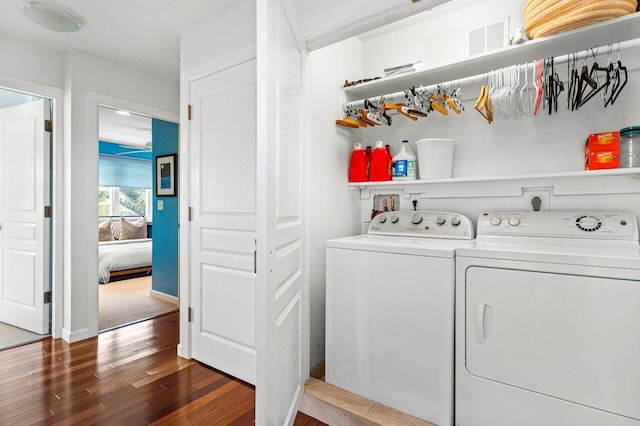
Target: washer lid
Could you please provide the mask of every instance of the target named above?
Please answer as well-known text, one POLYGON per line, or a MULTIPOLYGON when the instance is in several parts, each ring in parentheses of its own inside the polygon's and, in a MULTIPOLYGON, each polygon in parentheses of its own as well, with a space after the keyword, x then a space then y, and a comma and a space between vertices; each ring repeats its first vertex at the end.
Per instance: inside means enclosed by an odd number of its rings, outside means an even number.
POLYGON ((459 240, 437 239, 418 237, 404 237, 363 234, 355 236, 329 240, 325 243, 327 248, 347 249, 351 250, 368 251, 424 256, 450 258, 454 257, 457 248, 469 244, 469 240, 459 240))

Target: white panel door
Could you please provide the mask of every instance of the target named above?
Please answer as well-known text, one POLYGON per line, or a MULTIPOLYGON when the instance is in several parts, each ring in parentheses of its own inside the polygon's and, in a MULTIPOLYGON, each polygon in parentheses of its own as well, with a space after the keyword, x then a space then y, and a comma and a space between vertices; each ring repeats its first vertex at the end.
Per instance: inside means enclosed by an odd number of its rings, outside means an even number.
POLYGON ((49 305, 44 303, 44 292, 49 289, 49 219, 44 219, 44 206, 49 203, 50 159, 50 134, 44 131, 44 121, 49 119, 50 110, 48 101, 42 100, 0 110, 0 310, 0 321, 40 334, 49 334, 49 305))
POLYGON ((205 77, 192 83, 190 93, 192 108, 191 137, 192 215, 191 238, 191 257, 192 357, 206 364, 253 384, 256 379, 255 321, 256 179, 256 63, 255 59, 205 77))
POLYGON ((590 407, 627 416, 634 419, 640 419, 640 381, 637 374, 640 349, 637 326, 640 322, 640 281, 591 277, 563 274, 480 267, 470 267, 466 273, 466 368, 472 375, 590 407))
POLYGON ((257 194, 258 230, 257 334, 258 380, 256 390, 256 425, 287 425, 293 423, 303 391, 303 382, 306 378, 304 358, 308 356, 304 341, 303 312, 303 206, 301 165, 303 144, 301 136, 302 74, 303 57, 281 0, 266 0, 257 3, 258 117, 258 189, 257 194))

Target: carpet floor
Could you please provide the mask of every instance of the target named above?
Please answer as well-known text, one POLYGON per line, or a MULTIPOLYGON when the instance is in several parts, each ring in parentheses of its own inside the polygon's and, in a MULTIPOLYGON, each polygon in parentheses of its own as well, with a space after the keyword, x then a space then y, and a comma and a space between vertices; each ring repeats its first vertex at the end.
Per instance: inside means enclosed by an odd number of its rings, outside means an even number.
POLYGON ((99 285, 99 329, 103 330, 151 318, 177 310, 178 306, 150 295, 152 277, 142 277, 125 280, 115 281, 107 284, 99 285))
POLYGON ((44 337, 38 334, 0 322, 0 350, 29 343, 40 340, 44 337))

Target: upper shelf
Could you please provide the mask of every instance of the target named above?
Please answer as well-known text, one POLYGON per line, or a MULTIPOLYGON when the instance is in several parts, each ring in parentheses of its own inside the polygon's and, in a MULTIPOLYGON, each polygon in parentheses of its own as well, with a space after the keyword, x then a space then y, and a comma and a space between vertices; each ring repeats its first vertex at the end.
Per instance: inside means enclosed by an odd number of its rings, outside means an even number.
POLYGON ((461 61, 410 73, 393 76, 345 88, 344 92, 349 101, 401 91, 413 86, 424 86, 457 79, 490 71, 497 68, 528 62, 538 59, 561 55, 591 48, 595 46, 605 46, 609 44, 633 39, 640 38, 640 12, 570 31, 529 41, 522 44, 508 46, 501 50, 465 59, 461 61))

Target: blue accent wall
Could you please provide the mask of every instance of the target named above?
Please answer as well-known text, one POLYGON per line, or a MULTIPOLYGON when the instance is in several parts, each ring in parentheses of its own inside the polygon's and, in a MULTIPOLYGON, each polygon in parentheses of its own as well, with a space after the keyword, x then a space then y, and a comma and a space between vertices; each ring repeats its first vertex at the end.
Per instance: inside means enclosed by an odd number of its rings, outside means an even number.
POLYGON ((153 118, 152 124, 153 158, 153 219, 152 232, 153 236, 152 273, 152 290, 178 297, 178 239, 179 207, 177 186, 179 186, 177 164, 178 160, 176 156, 176 196, 156 196, 156 176, 155 157, 170 154, 178 154, 178 125, 153 118), (163 200, 163 210, 158 210, 158 200, 163 200))
POLYGON ((143 148, 132 148, 126 147, 121 144, 103 141, 99 141, 99 154, 112 155, 120 155, 125 158, 134 158, 152 161, 152 152, 133 152, 135 151, 139 151, 143 148))

